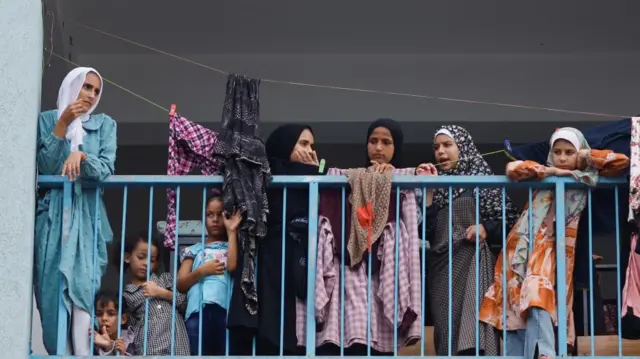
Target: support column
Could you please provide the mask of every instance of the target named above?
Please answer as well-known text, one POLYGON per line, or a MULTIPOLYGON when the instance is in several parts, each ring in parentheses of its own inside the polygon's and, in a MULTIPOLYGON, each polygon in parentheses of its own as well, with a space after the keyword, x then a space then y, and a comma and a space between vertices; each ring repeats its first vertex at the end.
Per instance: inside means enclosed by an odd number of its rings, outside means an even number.
POLYGON ((0 313, 0 346, 3 358, 28 358, 31 327, 35 186, 35 161, 37 120, 40 109, 41 86, 43 67, 43 29, 41 0, 0 0, 0 142, 2 149, 0 156, 0 300, 2 306, 0 313))

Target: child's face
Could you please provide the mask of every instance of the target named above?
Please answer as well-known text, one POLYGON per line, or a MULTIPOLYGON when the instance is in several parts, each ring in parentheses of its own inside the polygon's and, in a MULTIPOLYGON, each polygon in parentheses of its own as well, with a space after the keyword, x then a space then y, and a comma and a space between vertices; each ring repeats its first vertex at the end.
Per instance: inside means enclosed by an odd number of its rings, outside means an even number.
MULTIPOLYGON (((113 301, 100 301, 96 303, 95 314, 98 321, 99 327, 100 332, 104 326, 111 339, 114 340, 117 338, 118 320, 118 309, 113 301)), ((121 325, 125 325, 127 323, 128 317, 123 313, 121 320, 121 325)))
POLYGON ((569 142, 563 139, 559 139, 554 142, 552 149, 552 161, 554 167, 566 170, 573 170, 577 169, 578 165, 578 152, 574 146, 569 142))
POLYGON ((214 238, 218 238, 224 234, 225 230, 223 218, 223 206, 222 201, 218 199, 213 199, 215 200, 210 201, 206 209, 206 229, 209 236, 214 238))
MULTIPOLYGON (((145 238, 145 241, 139 241, 134 249, 131 253, 125 253, 124 261, 129 265, 131 274, 135 279, 145 281, 147 276, 147 267, 148 245, 145 238)), ((152 245, 151 252, 151 272, 157 271, 158 266, 158 248, 152 245)))
POLYGON ((439 169, 446 170, 450 170, 455 168, 459 159, 459 149, 457 145, 454 140, 450 137, 444 134, 439 134, 441 135, 436 136, 434 143, 434 150, 435 156, 437 163, 441 164, 439 169))

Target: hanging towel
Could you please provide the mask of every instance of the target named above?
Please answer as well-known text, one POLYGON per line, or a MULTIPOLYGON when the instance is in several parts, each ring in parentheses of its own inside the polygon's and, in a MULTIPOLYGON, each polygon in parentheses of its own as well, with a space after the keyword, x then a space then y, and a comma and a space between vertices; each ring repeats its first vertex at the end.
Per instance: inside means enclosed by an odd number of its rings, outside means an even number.
POLYGON ((381 235, 388 218, 392 173, 390 172, 379 173, 369 172, 363 168, 349 169, 347 173, 348 180, 351 190, 352 219, 349 240, 347 244, 347 249, 349 253, 351 267, 358 265, 362 260, 364 254, 381 235))

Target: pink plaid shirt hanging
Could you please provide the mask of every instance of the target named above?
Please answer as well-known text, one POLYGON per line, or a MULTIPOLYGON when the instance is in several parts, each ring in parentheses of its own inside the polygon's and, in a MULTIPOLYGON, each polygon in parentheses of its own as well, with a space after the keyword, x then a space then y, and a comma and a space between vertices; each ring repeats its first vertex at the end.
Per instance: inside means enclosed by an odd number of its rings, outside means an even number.
MULTIPOLYGON (((175 176, 178 175, 185 175, 191 172, 195 167, 199 167, 203 175, 220 175, 220 163, 213 155, 213 150, 217 140, 217 133, 193 122, 185 118, 174 112, 170 117, 170 129, 168 153, 168 160, 167 175, 175 176)), ((175 234, 176 228, 176 198, 174 189, 167 189, 167 201, 168 205, 164 245, 167 248, 174 249, 175 234)))

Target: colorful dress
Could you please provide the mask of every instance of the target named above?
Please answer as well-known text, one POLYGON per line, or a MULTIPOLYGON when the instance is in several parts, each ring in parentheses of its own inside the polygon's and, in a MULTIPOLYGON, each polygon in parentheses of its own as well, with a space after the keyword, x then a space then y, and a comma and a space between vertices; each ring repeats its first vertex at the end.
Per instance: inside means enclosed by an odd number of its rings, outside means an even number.
MULTIPOLYGON (((533 193, 531 230, 535 234, 532 252, 529 253, 529 205, 524 211, 508 236, 506 249, 508 266, 506 270, 507 296, 506 330, 522 330, 526 328, 527 309, 532 308, 541 308, 550 314, 554 324, 557 326, 557 308, 555 288, 556 282, 555 227, 555 203, 553 190, 540 190, 533 193)), ((587 191, 580 189, 572 189, 565 192, 565 216, 567 313, 568 343, 574 343, 575 337, 572 306, 573 302, 573 273, 577 228, 581 213, 585 207, 587 198, 587 191)), ((494 277, 494 283, 486 293, 480 309, 480 320, 502 330, 504 326, 503 319, 503 251, 497 260, 494 277)), ((615 176, 628 166, 629 159, 624 155, 607 150, 590 150, 587 159, 587 167, 602 175, 615 176)), ((514 182, 533 178, 542 179, 546 176, 544 166, 532 161, 517 161, 513 170, 508 171, 508 175, 514 182)), ((594 186, 598 174, 590 175, 586 172, 576 171, 583 182, 594 186)))

